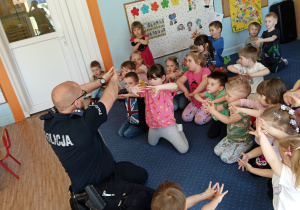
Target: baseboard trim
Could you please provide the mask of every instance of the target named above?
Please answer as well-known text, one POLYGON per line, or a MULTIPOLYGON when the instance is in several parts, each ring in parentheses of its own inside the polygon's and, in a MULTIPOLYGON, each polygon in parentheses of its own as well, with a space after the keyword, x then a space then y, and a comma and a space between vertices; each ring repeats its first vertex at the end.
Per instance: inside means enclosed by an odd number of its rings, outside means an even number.
POLYGON ((238 45, 237 45, 233 47, 225 49, 225 51, 224 49, 222 55, 223 57, 227 56, 237 53, 238 51, 244 47, 244 45, 242 44, 238 45))

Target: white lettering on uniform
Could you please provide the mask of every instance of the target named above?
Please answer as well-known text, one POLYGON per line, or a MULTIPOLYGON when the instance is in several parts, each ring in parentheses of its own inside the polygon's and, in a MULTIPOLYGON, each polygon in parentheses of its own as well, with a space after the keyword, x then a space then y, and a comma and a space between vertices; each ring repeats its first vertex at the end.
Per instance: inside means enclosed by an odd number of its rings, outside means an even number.
POLYGON ((47 141, 52 144, 55 145, 64 147, 67 146, 72 146, 74 145, 71 140, 69 136, 70 135, 62 135, 60 136, 59 134, 55 134, 45 133, 47 141))
POLYGON ((98 105, 95 105, 95 107, 98 111, 99 115, 103 115, 102 114, 101 110, 98 105))

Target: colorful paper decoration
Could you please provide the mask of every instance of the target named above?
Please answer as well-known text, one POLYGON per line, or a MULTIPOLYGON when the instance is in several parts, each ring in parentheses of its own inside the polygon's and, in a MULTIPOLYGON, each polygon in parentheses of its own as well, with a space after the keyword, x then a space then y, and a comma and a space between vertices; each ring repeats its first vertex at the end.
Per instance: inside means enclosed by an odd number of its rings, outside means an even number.
POLYGON ((133 7, 133 10, 132 8, 131 12, 135 19, 135 16, 139 16, 139 9, 135 7, 133 7))
POLYGON ((179 4, 179 0, 171 0, 173 6, 175 6, 179 4))
POLYGON ((158 6, 157 2, 153 2, 155 3, 151 4, 151 10, 154 11, 158 11, 159 5, 158 6))
POLYGON ((141 9, 141 10, 143 13, 144 14, 149 13, 149 6, 145 5, 144 3, 141 9))
POLYGON ((168 8, 169 2, 168 0, 164 0, 161 2, 162 8, 168 8))
POLYGON ((261 9, 261 0, 246 0, 248 1, 242 0, 229 0, 230 6, 231 21, 232 25, 233 32, 237 32, 243 30, 248 29, 248 25, 252 22, 258 22, 259 24, 263 24, 261 9))
POLYGON ((191 0, 188 0, 189 11, 193 10, 192 9, 191 0))

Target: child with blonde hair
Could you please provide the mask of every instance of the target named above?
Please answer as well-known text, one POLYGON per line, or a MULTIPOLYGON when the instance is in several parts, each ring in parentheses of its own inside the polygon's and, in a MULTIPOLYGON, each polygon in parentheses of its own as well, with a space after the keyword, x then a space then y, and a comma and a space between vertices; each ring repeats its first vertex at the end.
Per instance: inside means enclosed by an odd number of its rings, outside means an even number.
POLYGON ((131 25, 131 37, 130 41, 132 46, 133 51, 137 51, 141 52, 142 57, 145 62, 147 66, 152 66, 150 65, 154 64, 154 60, 151 52, 148 45, 149 41, 148 35, 146 34, 143 26, 141 22, 137 21, 134 21, 131 25))
POLYGON ((151 206, 151 210, 184 210, 188 209, 192 207, 201 201, 208 200, 206 199, 212 200, 201 208, 201 210, 211 210, 215 209, 222 200, 224 196, 228 193, 228 190, 223 193, 224 184, 220 187, 218 182, 212 188, 212 182, 210 181, 209 185, 205 192, 191 196, 187 198, 186 197, 182 189, 179 184, 164 180, 164 182, 158 186, 157 190, 154 192, 152 201, 151 206))
POLYGON ((250 45, 256 48, 258 52, 257 59, 255 60, 260 61, 261 61, 261 45, 257 46, 254 43, 258 37, 258 35, 261 29, 261 25, 257 22, 253 22, 248 25, 248 30, 250 37, 247 38, 245 42, 245 46, 249 46, 250 45))
POLYGON ((211 114, 227 125, 227 136, 222 139, 216 146, 214 149, 215 154, 219 156, 223 162, 230 164, 236 162, 238 157, 240 156, 241 152, 245 152, 249 150, 252 146, 252 140, 251 135, 247 132, 250 124, 250 116, 240 113, 233 115, 227 116, 219 112, 229 108, 228 104, 239 99, 248 97, 250 93, 251 89, 249 83, 246 79, 242 78, 238 78, 227 83, 225 85, 227 95, 226 96, 227 103, 220 105, 215 106, 213 102, 206 101, 205 105, 205 109, 211 114))
MULTIPOLYGON (((269 132, 270 127, 265 125, 271 125, 276 122, 265 122, 264 120, 260 120, 257 127, 257 134, 260 139, 260 144, 264 155, 271 167, 274 172, 272 179, 273 191, 273 206, 275 210, 279 209, 283 209, 294 210, 299 209, 300 191, 300 135, 286 136, 288 135, 281 135, 282 139, 279 140, 278 150, 282 159, 282 163, 279 159, 271 145, 266 136, 269 132)), ((299 133, 299 129, 296 125, 295 120, 291 118, 289 123, 295 126, 295 130, 299 133)), ((281 109, 287 112, 291 116, 292 111, 282 104, 281 109)), ((284 116, 279 113, 273 111, 273 113, 279 120, 284 116)), ((280 120, 276 123, 280 126, 280 120)))
POLYGON ((201 102, 197 101, 193 96, 198 93, 202 93, 206 91, 207 77, 211 72, 208 68, 204 67, 206 63, 206 59, 203 53, 197 52, 191 52, 187 54, 187 65, 189 70, 182 75, 177 81, 178 86, 180 90, 182 90, 185 96, 190 102, 184 110, 182 114, 182 119, 186 122, 190 122, 194 119, 195 123, 201 125, 205 124, 211 120, 211 115, 207 113, 206 114, 201 102), (188 81, 189 85, 190 92, 185 86, 185 81, 188 81))
POLYGON ((130 61, 134 62, 136 66, 136 71, 135 71, 138 75, 141 80, 142 80, 147 84, 148 84, 147 73, 148 69, 143 60, 142 55, 140 51, 133 51, 130 57, 130 61))
MULTIPOLYGON (((281 131, 280 134, 284 132, 284 133, 288 135, 292 135, 297 134, 297 126, 293 123, 295 119, 295 116, 292 109, 284 105, 279 104, 270 108, 266 109, 262 114, 260 118, 265 121, 264 128, 269 131, 265 134, 277 155, 278 159, 281 161, 281 157, 278 150, 278 144, 281 136, 278 136, 278 130, 281 131)), ((243 155, 242 160, 238 158, 239 168, 240 169, 244 170, 244 167, 250 172, 257 175, 272 178, 273 172, 270 167, 264 156, 257 159, 256 160, 257 165, 250 163, 253 158, 260 156, 263 154, 261 147, 258 147, 245 154, 243 153, 241 154, 243 155), (248 163, 249 159, 251 161, 248 163)), ((252 132, 257 138, 257 132, 252 132)))
POLYGON ((275 28, 275 24, 276 25, 278 21, 278 17, 276 13, 272 12, 269 12, 265 17, 265 25, 267 29, 267 30, 263 32, 261 38, 257 38, 255 42, 253 43, 257 46, 261 46, 259 45, 262 44, 262 49, 263 49, 265 65, 271 72, 276 73, 281 70, 287 65, 288 65, 288 61, 287 60, 282 58, 280 48, 280 33, 279 29, 275 28))
MULTIPOLYGON (((184 72, 182 70, 178 70, 178 68, 179 66, 177 57, 173 56, 171 56, 167 58, 165 62, 166 64, 166 68, 167 72, 166 75, 166 79, 167 83, 176 83, 177 80, 182 76, 184 72)), ((188 102, 182 91, 178 90, 176 93, 178 94, 173 98, 174 111, 176 111, 178 109, 184 109, 186 106, 188 102)))

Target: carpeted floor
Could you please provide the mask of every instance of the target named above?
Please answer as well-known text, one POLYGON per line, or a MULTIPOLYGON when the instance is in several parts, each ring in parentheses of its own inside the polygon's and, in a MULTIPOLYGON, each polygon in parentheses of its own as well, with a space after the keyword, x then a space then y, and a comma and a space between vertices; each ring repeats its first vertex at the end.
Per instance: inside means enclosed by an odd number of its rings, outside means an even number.
MULTIPOLYGON (((186 154, 180 154, 170 143, 162 138, 156 147, 150 146, 147 142, 147 132, 133 139, 127 139, 119 137, 117 133, 118 129, 126 118, 125 108, 123 104, 117 101, 114 105, 108 116, 108 120, 100 129, 103 136, 107 144, 117 161, 125 160, 130 161, 145 168, 149 174, 147 185, 155 189, 165 179, 179 183, 183 189, 187 196, 203 192, 207 189, 209 181, 225 183, 225 190, 230 190, 217 209, 244 210, 244 209, 251 210, 272 209, 272 203, 267 194, 267 179, 260 177, 253 177, 247 172, 243 172, 237 169, 238 167, 237 163, 230 165, 224 163, 214 154, 213 149, 220 140, 220 138, 209 140, 206 135, 207 125, 201 126, 191 123, 184 123, 181 119, 181 111, 174 112, 178 123, 182 123, 184 132, 189 142, 190 148, 186 154)), ((285 83, 288 89, 291 89, 296 81, 300 78, 300 73, 298 67, 300 64, 300 41, 295 41, 282 45, 282 54, 284 58, 288 59, 289 65, 283 70, 276 74, 272 73, 264 78, 267 79, 273 77, 280 77, 285 83)), ((191 209, 199 209, 207 202, 203 201, 191 209)), ((231 56, 231 63, 235 62, 238 58, 237 54, 231 56)))

